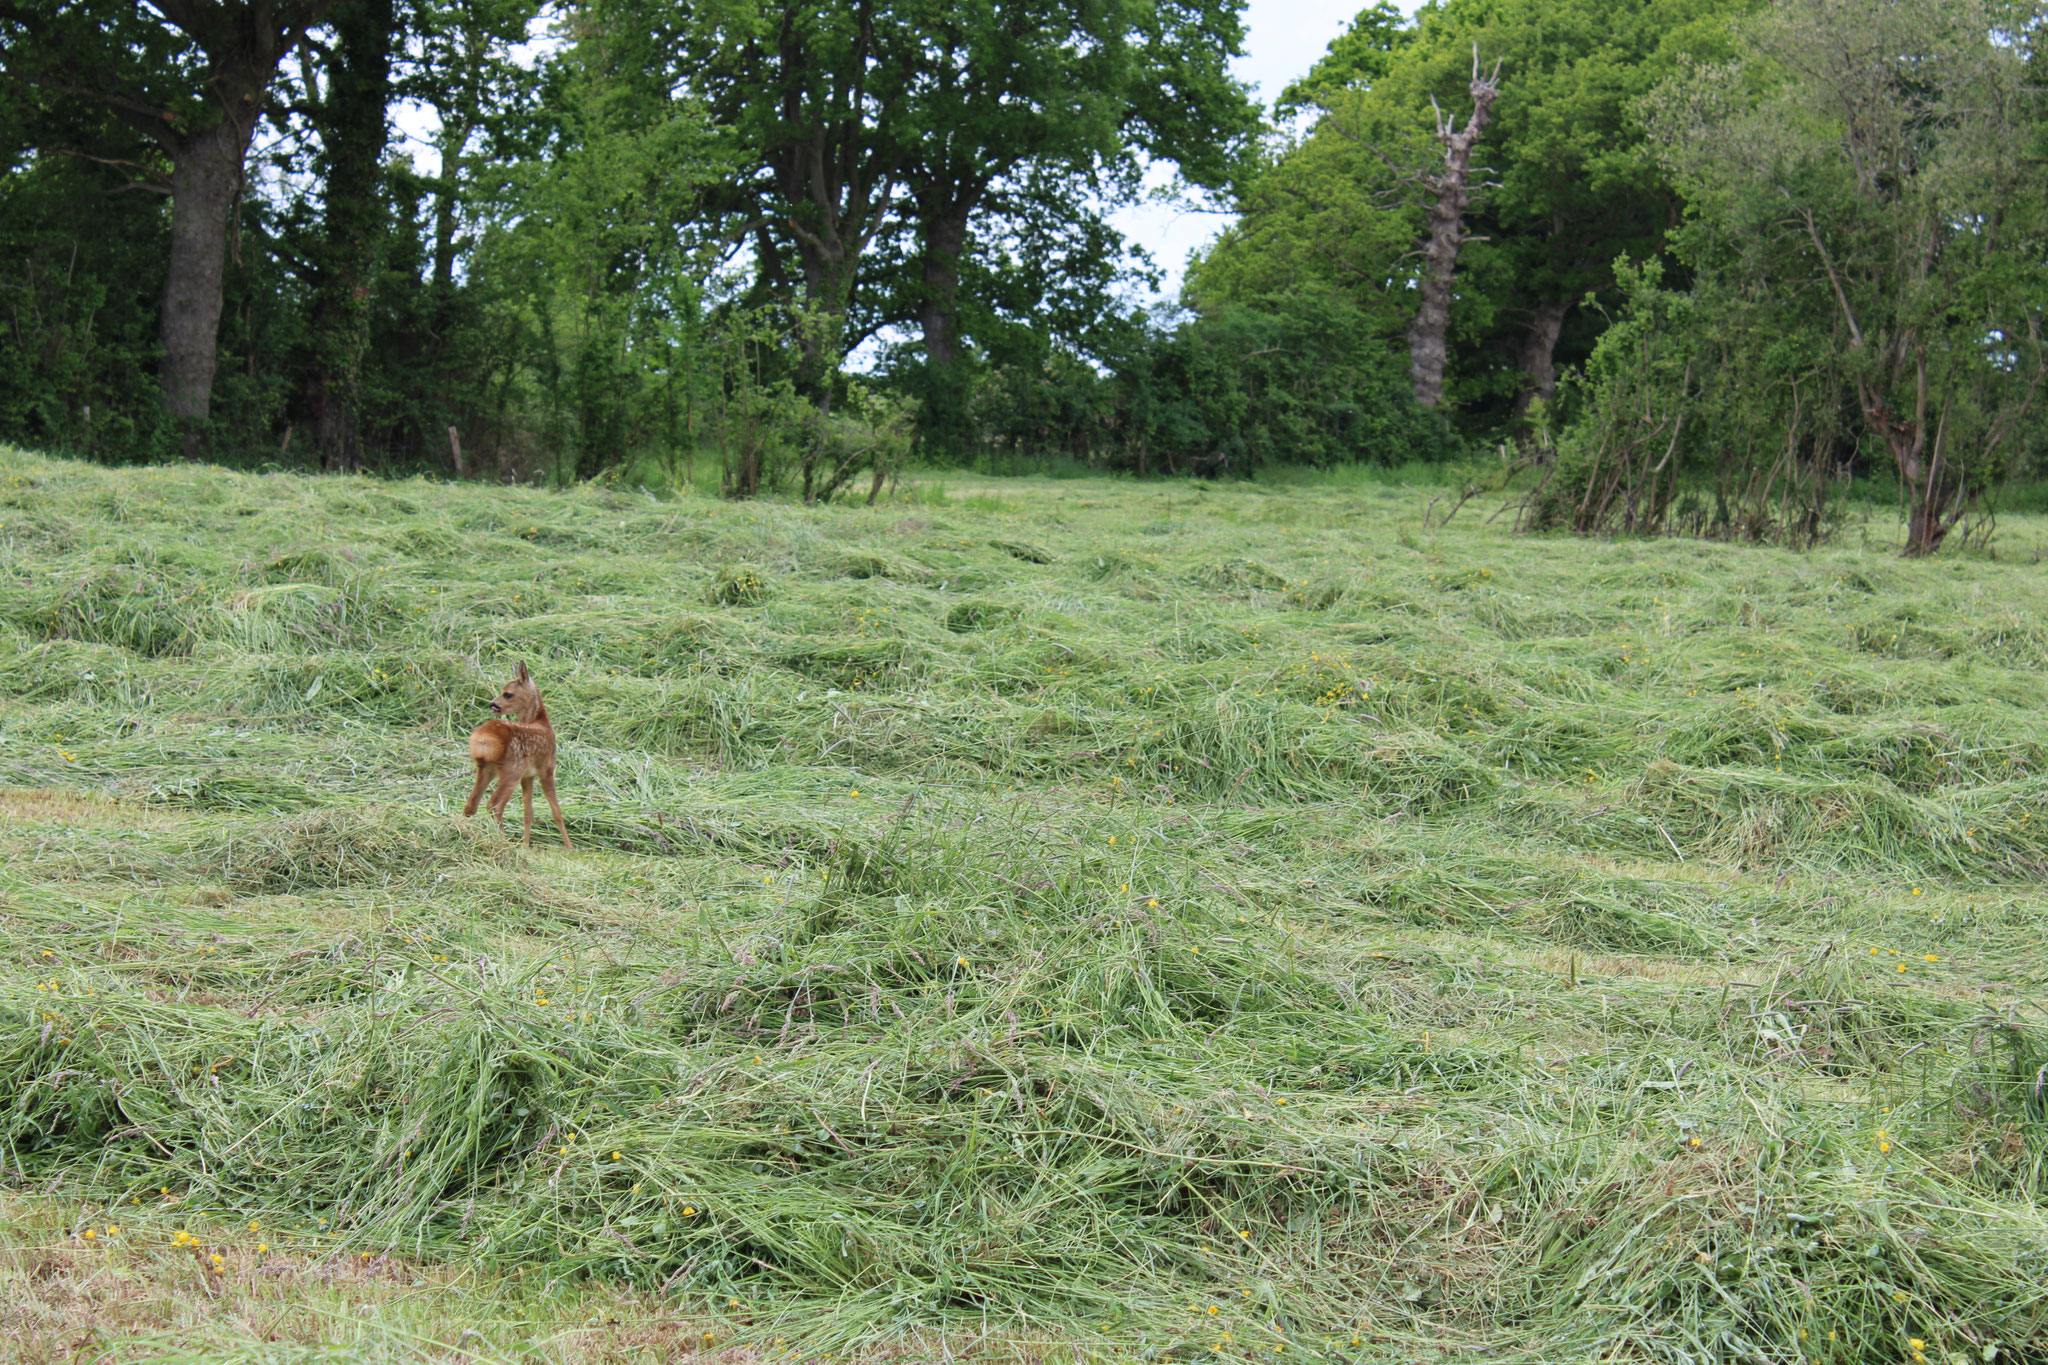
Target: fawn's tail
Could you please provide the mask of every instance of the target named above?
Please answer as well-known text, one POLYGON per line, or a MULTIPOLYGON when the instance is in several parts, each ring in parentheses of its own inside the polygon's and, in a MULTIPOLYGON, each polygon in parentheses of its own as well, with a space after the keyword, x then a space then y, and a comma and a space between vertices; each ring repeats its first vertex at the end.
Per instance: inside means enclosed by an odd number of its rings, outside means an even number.
POLYGON ((487 728, 481 728, 469 737, 469 755, 479 763, 494 764, 503 758, 506 746, 504 737, 492 732, 487 728))

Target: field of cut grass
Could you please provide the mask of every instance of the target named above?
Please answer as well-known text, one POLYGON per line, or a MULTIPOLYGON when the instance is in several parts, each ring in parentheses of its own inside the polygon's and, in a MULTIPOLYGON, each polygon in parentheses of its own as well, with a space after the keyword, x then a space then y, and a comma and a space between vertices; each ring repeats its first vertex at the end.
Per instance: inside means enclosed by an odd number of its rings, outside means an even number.
POLYGON ((0 451, 0 1333, 21 1361, 1509 1361, 2016 1362, 2048 1360, 2047 580, 2037 562, 2048 520, 2009 518, 1992 555, 1902 563, 1881 520, 1810 556, 1715 544, 1518 538, 1471 506, 1447 529, 1422 525, 1434 489, 949 479, 869 510, 160 468, 112 470, 0 451), (466 730, 522 658, 554 713, 573 853, 463 818, 466 730))

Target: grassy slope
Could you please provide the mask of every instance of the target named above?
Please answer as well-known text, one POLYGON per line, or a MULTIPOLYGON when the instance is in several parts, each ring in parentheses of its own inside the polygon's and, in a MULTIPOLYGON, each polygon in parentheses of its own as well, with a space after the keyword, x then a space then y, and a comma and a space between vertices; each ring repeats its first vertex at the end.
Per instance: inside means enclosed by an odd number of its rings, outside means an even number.
POLYGON ((297 1359, 292 1343, 352 1344, 341 1359, 627 1360, 686 1341, 728 1361, 820 1353, 927 1359, 938 1336, 1001 1358, 1433 1359, 1445 1347, 1494 1359, 1907 1359, 2048 1353, 2041 873, 2048 867, 2048 590, 2039 568, 1845 548, 1804 556, 1707 544, 1518 540, 1472 513, 1440 533, 1418 530, 1424 496, 1398 489, 985 482, 940 504, 827 510, 167 469, 111 471, 0 452, 0 1069, 13 1203, 0 1206, 0 1312, 25 1349, 58 1359, 89 1319, 114 1358, 297 1359), (463 820, 463 734, 516 657, 530 661, 558 722, 574 855, 463 820), (182 1231, 227 1270, 215 1291, 182 1231))

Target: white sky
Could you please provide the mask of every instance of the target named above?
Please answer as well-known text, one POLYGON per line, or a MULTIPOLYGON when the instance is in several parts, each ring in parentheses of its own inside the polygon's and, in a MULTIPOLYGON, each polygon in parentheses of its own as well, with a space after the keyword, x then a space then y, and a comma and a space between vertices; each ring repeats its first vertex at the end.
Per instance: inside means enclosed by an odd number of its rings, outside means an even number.
MULTIPOLYGON (((1271 112, 1272 104, 1289 83, 1306 73, 1369 0, 1249 0, 1244 10, 1246 54, 1232 62, 1233 72, 1253 86, 1255 95, 1271 112)), ((1176 299, 1189 255, 1212 240, 1228 220, 1228 214, 1206 209, 1190 200, 1151 200, 1115 213, 1111 221, 1134 243, 1147 249, 1164 276, 1160 293, 1140 302, 1176 299)), ((1402 8, 1412 10, 1412 0, 1402 8)))

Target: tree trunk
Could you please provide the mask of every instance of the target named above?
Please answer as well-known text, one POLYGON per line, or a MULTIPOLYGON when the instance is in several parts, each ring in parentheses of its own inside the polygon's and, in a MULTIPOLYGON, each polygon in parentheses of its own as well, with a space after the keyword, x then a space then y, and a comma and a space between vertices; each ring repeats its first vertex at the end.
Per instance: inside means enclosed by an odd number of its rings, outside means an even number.
POLYGON ((362 365, 367 346, 378 245, 383 237, 382 160, 387 141, 393 11, 392 0, 360 0, 336 10, 336 34, 324 98, 314 120, 324 145, 323 237, 310 317, 312 363, 303 395, 323 469, 354 471, 363 464, 359 427, 362 365))
POLYGON ((1555 352, 1563 324, 1573 305, 1570 300, 1550 300, 1538 304, 1517 349, 1516 361, 1525 381, 1516 397, 1512 417, 1519 422, 1535 400, 1551 400, 1556 388, 1555 352))
POLYGON ((223 307, 223 284, 231 216, 242 185, 242 164, 256 123, 252 105, 213 126, 179 141, 172 151, 172 230, 161 317, 162 366, 160 384, 163 408, 185 428, 187 453, 191 453, 197 426, 207 421, 216 366, 218 330, 223 307))
POLYGON ((950 457, 967 438, 967 399, 965 378, 959 371, 961 352, 958 316, 960 262, 965 249, 971 211, 978 193, 961 193, 922 223, 921 297, 918 312, 925 349, 924 395, 918 423, 919 437, 928 449, 950 457))
POLYGON ((437 141, 439 172, 434 201, 434 241, 432 267, 433 295, 438 306, 452 296, 454 288, 454 267, 457 254, 457 218, 460 202, 460 166, 470 135, 468 125, 444 126, 437 141))
POLYGON ((939 372, 950 368, 959 357, 957 316, 960 260, 965 247, 971 205, 964 204, 925 222, 921 265, 923 290, 919 313, 928 367, 939 372))
POLYGON ((1907 500, 1907 537, 1902 553, 1907 557, 1921 557, 1937 552, 1948 534, 1968 512, 1970 497, 1959 469, 1947 457, 1938 428, 1931 457, 1928 450, 1928 382, 1924 355, 1916 355, 1917 391, 1913 416, 1900 416, 1877 388, 1865 382, 1858 385, 1858 397, 1867 422, 1885 441, 1907 500))
POLYGON ((1474 106, 1465 128, 1457 131, 1439 111, 1436 136, 1446 149, 1444 169, 1423 182, 1435 194, 1428 211, 1428 225, 1421 252, 1424 263, 1419 287, 1420 301, 1417 314, 1407 331, 1411 356, 1411 383, 1417 403, 1432 408, 1440 404, 1447 358, 1447 336, 1458 253, 1464 240, 1462 216, 1470 200, 1470 155, 1485 126, 1497 94, 1498 62, 1492 75, 1481 76, 1476 46, 1469 90, 1474 106))

